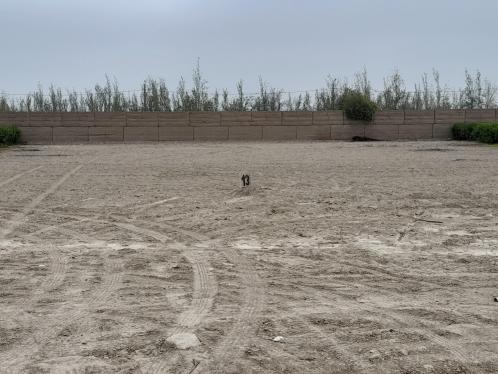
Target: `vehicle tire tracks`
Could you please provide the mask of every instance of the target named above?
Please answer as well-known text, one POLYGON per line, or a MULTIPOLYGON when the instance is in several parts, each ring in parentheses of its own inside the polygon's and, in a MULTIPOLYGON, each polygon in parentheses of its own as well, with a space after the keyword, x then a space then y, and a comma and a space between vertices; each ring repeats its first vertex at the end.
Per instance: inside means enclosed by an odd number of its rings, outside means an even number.
POLYGON ((32 199, 30 203, 23 207, 21 211, 15 214, 9 219, 5 225, 5 228, 0 231, 0 238, 4 238, 13 233, 16 228, 25 222, 27 216, 46 198, 53 193, 64 183, 73 175, 81 169, 85 165, 80 164, 64 174, 64 175, 55 182, 46 190, 32 199))
MULTIPOLYGON (((48 343, 57 337, 58 334, 65 328, 85 318, 89 310, 105 305, 108 300, 113 294, 120 284, 122 266, 121 261, 111 260, 108 255, 104 257, 104 263, 105 269, 102 281, 96 288, 92 290, 88 298, 84 298, 84 306, 77 308, 70 304, 68 309, 60 310, 50 317, 48 324, 42 323, 42 330, 39 326, 27 344, 31 346, 30 350, 24 349, 22 355, 14 349, 0 356, 0 360, 3 364, 2 369, 6 373, 10 373, 15 372, 14 368, 26 361, 33 352, 38 352, 48 343)), ((45 289, 62 284, 64 276, 67 272, 67 264, 63 264, 65 260, 60 261, 61 255, 53 255, 54 263, 53 267, 57 269, 57 273, 48 284, 43 287, 45 289)), ((38 298, 33 301, 40 300, 38 298)))
MULTIPOLYGON (((218 251, 222 253, 237 269, 244 288, 241 299, 243 300, 239 314, 228 334, 227 333, 214 351, 212 359, 200 362, 194 369, 189 369, 189 373, 195 373, 208 372, 213 368, 219 367, 230 357, 237 357, 244 348, 244 344, 240 341, 246 338, 252 330, 257 328, 254 326, 256 317, 261 310, 264 302, 264 283, 253 268, 251 264, 245 257, 240 255, 235 249, 225 243, 218 251)), ((179 228, 169 224, 159 223, 152 223, 154 225, 178 232, 194 239, 205 243, 211 240, 208 236, 192 231, 179 228)))
MULTIPOLYGON (((170 247, 175 246, 182 251, 182 255, 191 263, 194 278, 193 287, 193 298, 189 308, 180 315, 178 319, 179 326, 172 331, 170 335, 182 332, 189 331, 200 323, 208 313, 212 306, 214 298, 217 293, 217 284, 215 279, 210 270, 210 266, 209 262, 205 256, 197 251, 189 250, 181 243, 172 241, 170 237, 159 231, 138 225, 137 223, 148 224, 144 222, 120 217, 110 216, 110 219, 100 218, 79 217, 74 215, 63 215, 75 219, 84 219, 91 222, 108 224, 145 236, 150 237, 163 244, 169 245, 170 247)), ((160 362, 153 364, 147 368, 145 372, 164 373, 164 370, 170 365, 170 361, 161 360, 160 362)))
POLYGON ((241 298, 243 301, 239 314, 230 331, 223 339, 214 351, 212 359, 208 362, 204 361, 199 364, 192 372, 197 374, 203 372, 208 373, 214 370, 220 370, 227 360, 232 357, 237 358, 246 345, 242 340, 246 340, 256 328, 255 324, 257 316, 262 309, 264 301, 264 283, 252 267, 248 260, 244 257, 239 255, 236 250, 228 246, 224 246, 223 252, 228 260, 234 264, 238 270, 244 289, 241 298))
POLYGON ((18 174, 2 182, 0 182, 0 187, 2 187, 24 176, 25 175, 29 174, 43 167, 43 165, 42 165, 29 170, 18 174))
MULTIPOLYGON (((430 324, 417 318, 394 311, 389 311, 384 308, 370 304, 368 306, 353 299, 348 299, 347 301, 354 304, 357 311, 361 311, 369 314, 369 315, 373 314, 380 317, 379 321, 385 322, 390 321, 396 323, 396 326, 406 332, 410 332, 419 335, 441 347, 449 353, 450 353, 452 357, 465 367, 468 373, 475 373, 468 365, 470 363, 475 361, 474 357, 463 352, 459 346, 449 340, 430 331, 430 324)), ((318 297, 322 302, 329 300, 325 297, 318 294, 315 289, 315 297, 318 297)))

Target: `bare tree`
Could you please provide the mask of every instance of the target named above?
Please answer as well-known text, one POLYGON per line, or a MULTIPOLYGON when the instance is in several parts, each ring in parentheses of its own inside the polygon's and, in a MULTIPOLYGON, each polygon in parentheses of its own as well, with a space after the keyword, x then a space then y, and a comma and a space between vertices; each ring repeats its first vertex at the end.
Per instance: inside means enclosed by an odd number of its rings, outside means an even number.
POLYGON ((378 106, 383 109, 397 110, 406 108, 408 103, 410 99, 410 95, 407 91, 405 87, 404 81, 401 76, 398 70, 395 70, 392 75, 384 79, 384 89, 379 95, 377 99, 378 106))
POLYGON ((371 84, 368 78, 366 67, 365 66, 361 72, 359 72, 355 73, 355 75, 353 87, 357 92, 359 92, 365 96, 370 99, 371 98, 372 90, 371 84))
POLYGON ((282 97, 283 91, 272 87, 268 87, 267 83, 260 77, 260 91, 258 96, 254 99, 253 110, 258 111, 280 111, 282 108, 282 97))

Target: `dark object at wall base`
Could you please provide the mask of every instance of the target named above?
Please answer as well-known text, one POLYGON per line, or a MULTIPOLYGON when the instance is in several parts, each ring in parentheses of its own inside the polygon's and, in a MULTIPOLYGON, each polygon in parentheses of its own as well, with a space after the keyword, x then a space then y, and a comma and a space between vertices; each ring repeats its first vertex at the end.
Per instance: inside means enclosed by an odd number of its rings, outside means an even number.
POLYGON ((378 141, 377 139, 369 138, 370 137, 359 136, 356 136, 352 137, 352 139, 353 142, 357 142, 374 141, 378 141))

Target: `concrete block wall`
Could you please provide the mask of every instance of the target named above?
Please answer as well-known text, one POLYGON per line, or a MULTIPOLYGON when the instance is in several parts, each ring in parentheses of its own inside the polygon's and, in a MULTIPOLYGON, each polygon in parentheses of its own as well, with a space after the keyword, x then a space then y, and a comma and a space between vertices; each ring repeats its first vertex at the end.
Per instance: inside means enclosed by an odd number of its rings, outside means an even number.
POLYGON ((480 110, 383 111, 376 113, 373 122, 352 121, 346 118, 342 111, 304 112, 196 112, 160 113, 148 112, 106 113, 102 112, 88 113, 32 113, 10 112, 0 113, 0 126, 11 124, 18 126, 22 130, 23 140, 29 144, 112 143, 152 142, 167 141, 210 141, 311 140, 350 140, 355 136, 363 136, 380 140, 405 140, 446 139, 451 138, 451 128, 454 123, 465 122, 498 121, 498 114, 496 109, 480 110))

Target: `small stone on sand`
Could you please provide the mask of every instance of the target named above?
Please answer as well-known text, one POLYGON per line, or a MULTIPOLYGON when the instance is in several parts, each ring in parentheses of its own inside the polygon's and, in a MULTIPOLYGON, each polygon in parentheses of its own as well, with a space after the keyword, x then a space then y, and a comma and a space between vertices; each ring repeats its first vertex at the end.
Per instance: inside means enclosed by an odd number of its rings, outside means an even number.
POLYGON ((177 349, 185 350, 200 345, 200 342, 196 335, 192 333, 180 333, 170 336, 167 340, 167 341, 175 345, 177 349))

